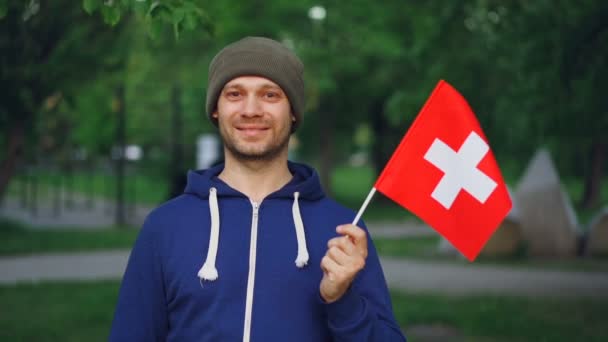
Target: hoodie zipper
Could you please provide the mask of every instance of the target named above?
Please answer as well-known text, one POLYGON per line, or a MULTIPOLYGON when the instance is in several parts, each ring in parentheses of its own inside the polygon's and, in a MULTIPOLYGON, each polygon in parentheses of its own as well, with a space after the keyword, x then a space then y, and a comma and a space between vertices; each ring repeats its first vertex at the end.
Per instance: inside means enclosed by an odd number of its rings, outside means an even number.
POLYGON ((258 219, 259 203, 252 201, 251 202, 253 208, 252 215, 249 262, 249 268, 247 288, 245 312, 243 338, 243 342, 249 342, 250 340, 253 299, 255 278, 256 256, 258 219))

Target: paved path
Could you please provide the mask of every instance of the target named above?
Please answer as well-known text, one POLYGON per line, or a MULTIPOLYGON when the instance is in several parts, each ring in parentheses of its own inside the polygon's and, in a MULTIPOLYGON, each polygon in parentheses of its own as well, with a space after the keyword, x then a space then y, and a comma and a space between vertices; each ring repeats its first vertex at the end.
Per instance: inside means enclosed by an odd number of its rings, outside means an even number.
POLYGON ((0 284, 8 284, 20 282, 29 282, 67 280, 87 280, 120 279, 123 275, 130 251, 126 250, 109 251, 82 253, 54 254, 45 254, 17 257, 4 257, 0 258, 0 284))
POLYGON ((446 294, 504 294, 534 296, 561 297, 599 297, 608 298, 608 273, 527 269, 499 266, 468 264, 461 265, 406 259, 382 258, 381 262, 388 282, 391 288, 413 291, 434 292, 446 294))
MULTIPOLYGON (((115 203, 100 199, 96 199, 89 204, 85 198, 81 196, 75 196, 73 206, 69 209, 63 201, 61 207, 58 211, 49 200, 40 200, 34 212, 31 207, 23 207, 17 198, 7 196, 4 200, 0 209, 0 217, 4 217, 24 224, 34 229, 76 228, 85 230, 93 228, 95 229, 112 226, 115 221, 115 203)), ((133 226, 140 226, 151 209, 150 207, 142 206, 132 206, 126 205, 126 216, 127 224, 133 226)))
MULTIPOLYGON (((458 265, 406 259, 381 258, 388 284, 391 288, 417 292, 433 292, 447 294, 489 294, 562 297, 596 297, 608 298, 608 273, 565 271, 533 270, 472 264, 458 265)), ((87 280, 118 279, 122 277, 129 253, 127 249, 89 253, 57 254, 0 258, 0 284, 11 284, 19 282, 33 282, 49 280, 87 280)))

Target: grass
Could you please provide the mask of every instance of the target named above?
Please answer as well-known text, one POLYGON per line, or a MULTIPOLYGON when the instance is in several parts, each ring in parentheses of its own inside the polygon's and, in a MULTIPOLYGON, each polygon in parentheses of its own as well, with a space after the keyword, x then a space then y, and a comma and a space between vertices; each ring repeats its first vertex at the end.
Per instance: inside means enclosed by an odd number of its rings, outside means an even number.
MULTIPOLYGON (((437 247, 440 239, 438 236, 424 236, 422 237, 394 238, 374 238, 373 240, 377 250, 380 255, 385 256, 416 259, 436 262, 467 265, 470 264, 467 260, 453 256, 440 254, 437 247)), ((534 269, 544 269, 568 271, 608 272, 608 258, 604 257, 593 257, 565 259, 539 259, 527 258, 523 256, 501 257, 488 257, 481 255, 473 262, 477 265, 484 265, 527 268, 534 269)))
POLYGON ((0 220, 0 256, 13 255, 20 255, 38 253, 63 252, 70 252, 125 248, 131 248, 139 231, 130 227, 99 229, 92 230, 52 228, 54 229, 32 229, 10 221, 0 220))
MULTIPOLYGON (((39 199, 49 200, 53 199, 55 195, 54 190, 61 186, 68 191, 88 197, 92 196, 96 198, 113 199, 116 197, 116 178, 112 175, 105 174, 102 172, 74 172, 72 179, 72 183, 68 185, 68 179, 65 174, 51 173, 39 173, 28 176, 28 184, 31 184, 32 177, 36 177, 37 183, 37 190, 39 199)), ((135 201, 140 204, 153 205, 161 203, 167 199, 168 184, 168 180, 162 177, 130 173, 125 176, 125 192, 126 200, 130 202, 135 201)), ((8 190, 8 194, 15 197, 20 195, 23 191, 26 178, 22 174, 14 179, 11 183, 8 190)))
MULTIPOLYGON (((375 177, 372 167, 356 167, 342 166, 336 167, 332 176, 332 185, 333 197, 339 202, 345 205, 353 210, 358 211, 363 202, 374 185, 375 177)), ((363 217, 366 222, 390 222, 401 221, 413 218, 413 214, 390 200, 377 191, 372 201, 367 208, 363 217)))
POLYGON ((585 300, 543 299, 491 296, 450 297, 426 294, 408 294, 392 293, 394 310, 397 319, 407 333, 408 327, 419 325, 435 325, 450 327, 461 334, 465 340, 492 341, 603 341, 608 340, 608 329, 605 318, 605 309, 608 305, 608 301, 587 299, 585 300))
MULTIPOLYGON (((439 295, 392 292, 394 313, 398 322, 412 341, 421 340, 420 336, 407 333, 417 326, 448 327, 457 334, 457 338, 469 341, 608 341, 608 327, 605 323, 605 309, 608 305, 607 300, 542 299, 490 296, 454 297, 439 295)), ((0 340, 7 341, 106 341, 111 324, 119 286, 117 281, 101 282, 82 282, 23 284, 0 287, 0 298, 3 308, 0 312, 0 340)))
POLYGON ((426 256, 432 256, 436 254, 437 246, 440 239, 436 236, 424 236, 420 237, 396 238, 374 238, 373 240, 379 255, 399 257, 418 258, 418 257, 422 258, 426 256))
POLYGON ((97 282, 95 283, 47 283, 9 286, 0 286, 0 300, 3 308, 0 312, 0 341, 107 341, 108 334, 115 305, 119 286, 118 282, 97 282))

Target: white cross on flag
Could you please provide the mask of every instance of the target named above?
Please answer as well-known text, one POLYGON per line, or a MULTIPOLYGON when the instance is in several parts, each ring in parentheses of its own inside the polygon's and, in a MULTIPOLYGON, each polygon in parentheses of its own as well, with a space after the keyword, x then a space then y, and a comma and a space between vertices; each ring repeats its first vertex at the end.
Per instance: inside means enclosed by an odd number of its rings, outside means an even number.
POLYGON ((464 255, 471 261, 475 259, 485 244, 511 209, 511 200, 497 164, 479 124, 474 114, 464 98, 445 81, 440 81, 391 158, 375 184, 376 189, 418 216, 445 237, 464 255))

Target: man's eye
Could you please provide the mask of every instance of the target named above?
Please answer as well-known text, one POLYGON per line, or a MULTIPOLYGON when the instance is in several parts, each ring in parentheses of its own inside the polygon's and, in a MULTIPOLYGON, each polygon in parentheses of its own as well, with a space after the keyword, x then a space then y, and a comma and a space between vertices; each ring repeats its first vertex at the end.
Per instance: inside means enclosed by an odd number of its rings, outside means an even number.
POLYGON ((265 95, 265 97, 269 98, 274 99, 279 97, 279 94, 274 92, 267 92, 265 95))
POLYGON ((236 97, 240 96, 240 92, 238 91, 228 91, 227 93, 226 91, 226 96, 231 97, 236 97))

